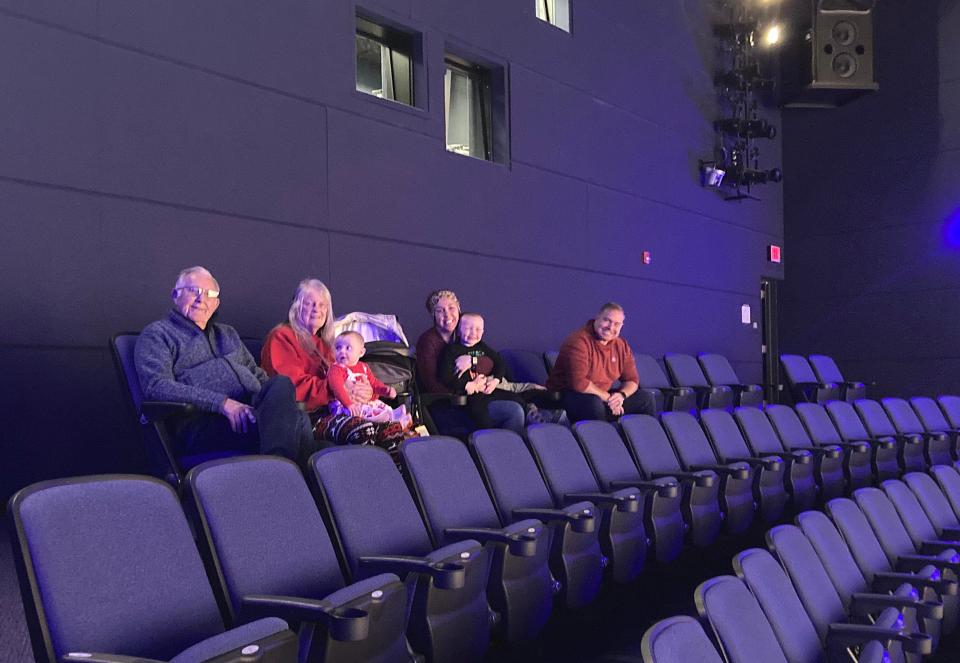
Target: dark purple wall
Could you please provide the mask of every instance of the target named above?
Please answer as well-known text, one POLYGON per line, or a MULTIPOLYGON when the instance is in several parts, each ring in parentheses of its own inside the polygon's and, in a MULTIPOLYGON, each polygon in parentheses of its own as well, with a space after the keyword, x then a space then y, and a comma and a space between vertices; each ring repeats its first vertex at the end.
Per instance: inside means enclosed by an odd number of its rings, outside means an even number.
POLYGON ((960 393, 960 347, 956 335, 960 324, 960 246, 949 246, 944 237, 948 223, 960 224, 960 24, 960 4, 953 0, 933 2, 879 2, 880 91, 835 111, 784 111, 786 268, 788 276, 783 304, 783 351, 832 353, 849 376, 878 381, 877 395, 960 393))
MULTIPOLYGON (((0 355, 13 379, 4 385, 5 416, 3 493, 41 477, 142 468, 142 453, 107 351, 106 338, 118 330, 136 330, 165 312, 174 275, 184 266, 203 263, 217 275, 224 291, 220 317, 248 335, 262 335, 283 316, 297 280, 313 274, 331 285, 336 312, 362 310, 398 313, 412 341, 429 322, 422 303, 429 289, 456 288, 466 307, 487 313, 488 339, 498 347, 553 348, 609 298, 622 302, 628 313, 625 335, 638 349, 652 353, 713 350, 727 354, 746 378, 759 378, 759 332, 739 323, 740 304, 757 306, 760 275, 780 275, 764 262, 764 246, 782 239, 781 190, 776 186, 762 189, 763 202, 725 203, 697 184, 697 159, 711 155, 715 106, 710 28, 698 1, 645 2, 572 0, 571 35, 535 19, 533 0, 383 0, 363 3, 291 0, 265 3, 0 0, 0 213, 4 228, 0 274, 6 286, 0 328, 0 355), (511 150, 507 166, 470 159, 444 151, 442 60, 446 46, 506 67, 511 150), (354 91, 354 18, 356 6, 423 33, 428 96, 425 110, 402 108, 354 91), (653 264, 642 266, 641 251, 652 250, 653 264)), ((779 164, 779 142, 766 144, 764 158, 779 164)))

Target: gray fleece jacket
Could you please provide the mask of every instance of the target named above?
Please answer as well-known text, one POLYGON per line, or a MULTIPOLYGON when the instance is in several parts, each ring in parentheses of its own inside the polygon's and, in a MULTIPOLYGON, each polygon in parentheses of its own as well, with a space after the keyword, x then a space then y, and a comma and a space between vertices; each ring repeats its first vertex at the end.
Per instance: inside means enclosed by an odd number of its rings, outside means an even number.
POLYGON ((248 403, 268 378, 244 345, 235 329, 227 325, 210 323, 204 331, 176 310, 171 310, 166 318, 149 324, 140 335, 135 346, 135 362, 144 398, 149 400, 183 402, 190 403, 208 412, 219 412, 224 401, 228 398, 248 403))

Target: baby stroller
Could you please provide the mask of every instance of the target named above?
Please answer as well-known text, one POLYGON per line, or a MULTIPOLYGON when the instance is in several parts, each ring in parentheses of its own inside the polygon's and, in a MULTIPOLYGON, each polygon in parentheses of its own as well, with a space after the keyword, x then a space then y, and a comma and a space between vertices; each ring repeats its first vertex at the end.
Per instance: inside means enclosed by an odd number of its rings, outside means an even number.
POLYGON ((397 401, 405 405, 413 420, 415 428, 423 423, 422 410, 415 379, 415 360, 402 328, 395 315, 352 312, 339 317, 334 324, 335 334, 353 330, 363 336, 365 343, 365 353, 362 359, 369 367, 377 378, 397 390, 397 401))

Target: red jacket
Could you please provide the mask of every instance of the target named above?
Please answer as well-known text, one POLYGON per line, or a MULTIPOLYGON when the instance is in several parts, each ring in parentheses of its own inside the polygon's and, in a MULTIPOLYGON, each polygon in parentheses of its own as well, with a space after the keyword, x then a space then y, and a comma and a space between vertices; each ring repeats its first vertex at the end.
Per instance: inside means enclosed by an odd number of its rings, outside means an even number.
POLYGON ((290 378, 295 388, 297 400, 305 402, 306 410, 311 411, 329 403, 329 394, 327 379, 327 370, 335 362, 331 348, 318 336, 313 337, 321 357, 308 354, 304 349, 292 328, 287 324, 276 327, 268 334, 261 352, 261 366, 270 375, 284 375, 290 378))
POLYGON ((351 378, 351 374, 355 375, 360 374, 364 376, 372 388, 375 398, 385 396, 390 389, 375 376, 368 366, 363 361, 358 361, 355 365, 349 368, 335 364, 328 370, 328 385, 331 395, 344 406, 349 407, 353 402, 346 388, 346 383, 351 378))
POLYGON ((556 391, 567 389, 584 392, 591 381, 599 389, 608 391, 616 380, 639 382, 638 376, 632 352, 626 341, 619 337, 605 345, 601 344, 594 331, 594 320, 589 320, 586 325, 570 334, 562 344, 557 360, 547 382, 547 388, 556 391))

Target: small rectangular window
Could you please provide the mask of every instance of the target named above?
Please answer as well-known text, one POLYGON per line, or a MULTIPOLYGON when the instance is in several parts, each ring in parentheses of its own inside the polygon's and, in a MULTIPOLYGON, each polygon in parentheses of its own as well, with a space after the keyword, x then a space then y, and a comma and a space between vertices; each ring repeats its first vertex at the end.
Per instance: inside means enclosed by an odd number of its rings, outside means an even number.
POLYGON ((546 22, 567 32, 570 31, 569 0, 534 0, 536 4, 536 17, 546 22))
POLYGON ((444 86, 445 100, 446 142, 447 150, 464 155, 487 160, 492 160, 492 142, 490 80, 489 71, 480 66, 447 59, 444 86))
POLYGON ((358 16, 356 31, 356 90, 410 106, 414 105, 414 85, 413 74, 414 40, 412 35, 373 22, 358 16))

